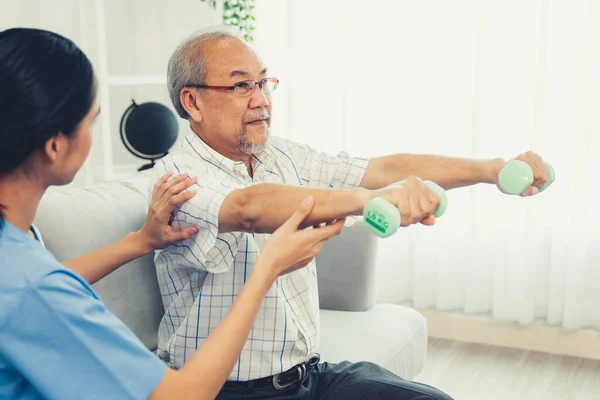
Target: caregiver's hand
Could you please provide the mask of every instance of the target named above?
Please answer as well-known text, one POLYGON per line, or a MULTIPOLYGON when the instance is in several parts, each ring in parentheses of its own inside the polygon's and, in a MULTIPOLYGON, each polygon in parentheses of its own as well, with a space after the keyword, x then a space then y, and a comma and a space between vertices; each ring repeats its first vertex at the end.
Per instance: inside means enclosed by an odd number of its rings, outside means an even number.
POLYGON ((176 207, 195 196, 196 192, 188 189, 197 182, 197 177, 190 177, 187 173, 183 173, 171 178, 172 173, 167 173, 160 178, 154 186, 153 193, 144 225, 138 232, 143 245, 149 252, 155 250, 164 248, 176 242, 188 239, 198 232, 197 227, 188 227, 181 231, 174 230, 170 225, 172 213, 176 207))

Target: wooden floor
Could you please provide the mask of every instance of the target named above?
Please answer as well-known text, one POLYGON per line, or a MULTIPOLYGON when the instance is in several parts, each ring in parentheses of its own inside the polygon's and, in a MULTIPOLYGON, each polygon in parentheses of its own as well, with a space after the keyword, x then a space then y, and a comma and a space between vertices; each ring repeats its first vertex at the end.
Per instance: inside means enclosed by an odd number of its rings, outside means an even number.
POLYGON ((600 361, 559 356, 548 354, 450 341, 439 339, 430 339, 427 360, 423 371, 415 380, 429 384, 444 391, 457 400, 492 400, 523 399, 600 400, 600 361))

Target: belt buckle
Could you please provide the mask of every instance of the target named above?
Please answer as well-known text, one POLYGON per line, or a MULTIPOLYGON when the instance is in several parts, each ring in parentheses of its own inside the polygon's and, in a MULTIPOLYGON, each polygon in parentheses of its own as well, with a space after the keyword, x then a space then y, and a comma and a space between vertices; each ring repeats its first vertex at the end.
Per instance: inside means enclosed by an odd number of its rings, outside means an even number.
POLYGON ((309 365, 312 367, 318 364, 320 360, 320 354, 316 353, 315 354, 310 360, 309 358, 309 365))
POLYGON ((303 370, 299 367, 301 366, 296 366, 297 372, 298 370, 299 379, 296 381, 291 382, 283 385, 279 384, 278 379, 278 378, 281 374, 274 375, 273 378, 273 382, 272 380, 273 385, 276 390, 281 390, 288 387, 297 382, 301 380, 303 376, 303 370))

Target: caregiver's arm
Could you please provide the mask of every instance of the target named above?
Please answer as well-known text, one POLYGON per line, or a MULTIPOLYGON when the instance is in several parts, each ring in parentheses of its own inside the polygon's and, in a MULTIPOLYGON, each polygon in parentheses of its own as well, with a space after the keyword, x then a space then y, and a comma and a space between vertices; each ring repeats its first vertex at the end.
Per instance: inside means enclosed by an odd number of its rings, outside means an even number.
POLYGON ((196 192, 185 190, 196 182, 196 178, 189 178, 187 173, 181 174, 169 181, 170 173, 160 178, 154 187, 154 191, 145 222, 140 230, 128 234, 120 240, 108 246, 64 263, 66 267, 76 272, 87 281, 92 284, 109 274, 123 265, 152 251, 166 247, 172 243, 190 238, 197 232, 196 228, 190 227, 180 232, 174 231, 169 224, 171 213, 177 206, 193 197, 196 192))

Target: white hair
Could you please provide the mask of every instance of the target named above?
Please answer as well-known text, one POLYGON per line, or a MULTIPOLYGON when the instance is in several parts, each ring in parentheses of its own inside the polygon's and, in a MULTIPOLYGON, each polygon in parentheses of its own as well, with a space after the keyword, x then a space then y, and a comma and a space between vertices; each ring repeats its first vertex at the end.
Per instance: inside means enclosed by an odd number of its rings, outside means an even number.
POLYGON ((167 72, 167 84, 171 101, 179 116, 185 119, 189 119, 189 115, 180 102, 180 92, 185 87, 194 84, 203 84, 206 73, 206 60, 202 50, 203 46, 209 42, 233 38, 243 40, 231 30, 225 27, 212 27, 207 29, 196 32, 184 40, 176 49, 169 60, 167 72))

